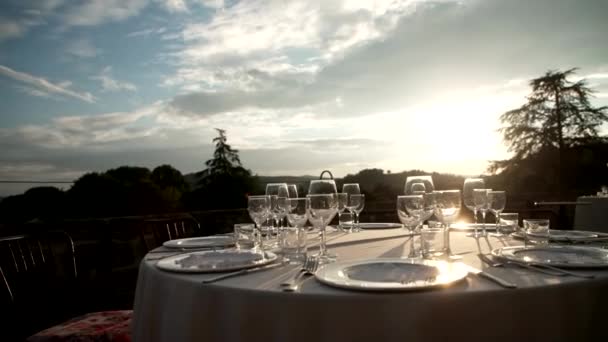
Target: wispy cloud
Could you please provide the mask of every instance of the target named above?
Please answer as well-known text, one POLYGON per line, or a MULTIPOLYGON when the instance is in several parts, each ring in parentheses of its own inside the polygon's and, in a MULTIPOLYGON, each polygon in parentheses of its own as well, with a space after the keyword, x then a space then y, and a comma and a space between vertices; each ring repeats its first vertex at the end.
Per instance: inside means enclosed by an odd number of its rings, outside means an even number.
POLYGON ((79 39, 72 42, 67 45, 65 51, 70 54, 77 57, 88 58, 95 57, 102 53, 101 49, 97 48, 87 39, 79 39))
POLYGON ((136 91, 137 87, 133 84, 125 81, 120 81, 113 78, 111 66, 107 66, 97 75, 90 78, 96 80, 100 82, 102 87, 102 91, 106 92, 107 91, 118 91, 122 90, 131 91, 136 91))
POLYGON ((66 26, 93 26, 108 22, 119 21, 124 20, 139 13, 147 4, 149 0, 89 0, 67 9, 63 17, 66 26))
POLYGON ((167 31, 166 27, 161 27, 157 29, 150 28, 137 31, 134 31, 126 35, 127 38, 142 37, 149 36, 153 34, 156 34, 161 35, 167 31))
POLYGON ((35 76, 27 73, 16 71, 0 64, 0 74, 26 84, 27 85, 41 92, 75 98, 87 102, 92 103, 96 101, 96 99, 90 92, 79 92, 72 90, 67 86, 50 82, 44 78, 35 76))
POLYGON ((26 27, 18 22, 14 20, 0 17, 0 41, 7 40, 13 38, 21 37, 26 31, 26 27))
POLYGON ((160 3, 163 8, 172 13, 181 12, 188 12, 189 10, 187 5, 185 1, 183 0, 155 0, 160 3))

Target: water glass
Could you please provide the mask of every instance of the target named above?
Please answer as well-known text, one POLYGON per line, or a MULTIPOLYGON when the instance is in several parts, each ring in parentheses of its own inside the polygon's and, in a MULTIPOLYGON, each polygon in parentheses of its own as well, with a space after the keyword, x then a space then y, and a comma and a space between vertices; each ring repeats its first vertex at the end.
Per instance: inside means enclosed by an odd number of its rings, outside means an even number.
POLYGON ((339 226, 343 231, 347 232, 351 232, 354 224, 354 214, 350 212, 347 211, 340 214, 339 215, 339 226))
POLYGON ((499 221, 499 224, 496 231, 500 234, 510 234, 519 231, 519 217, 518 213, 500 213, 498 217, 499 221))
POLYGON ((442 256, 446 250, 446 245, 445 240, 446 236, 443 228, 422 228, 421 231, 421 242, 422 256, 425 258, 430 259, 442 256))
POLYGON ((248 223, 239 223, 234 225, 234 236, 236 248, 245 250, 249 249, 253 249, 259 246, 259 241, 256 235, 255 225, 248 223))
POLYGON ((536 244, 549 244, 550 231, 549 233, 550 221, 547 219, 525 219, 523 221, 525 237, 525 245, 529 242, 536 244))
POLYGON ((306 258, 307 248, 306 244, 307 242, 307 232, 305 228, 296 226, 297 227, 283 227, 280 231, 280 244, 279 246, 284 259, 290 263, 295 264, 302 264, 306 258))

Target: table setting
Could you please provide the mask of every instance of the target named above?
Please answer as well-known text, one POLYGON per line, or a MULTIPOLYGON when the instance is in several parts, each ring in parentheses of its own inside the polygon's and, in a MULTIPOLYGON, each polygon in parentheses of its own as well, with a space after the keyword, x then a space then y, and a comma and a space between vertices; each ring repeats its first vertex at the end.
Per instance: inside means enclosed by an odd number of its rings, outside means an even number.
MULTIPOLYGON (((298 323, 305 317, 323 331, 320 340, 341 340, 344 336, 328 326, 328 321, 342 326, 361 319, 374 324, 363 331, 357 328, 345 334, 353 340, 371 333, 391 339, 392 335, 426 341, 429 336, 446 337, 437 332, 426 335, 411 327, 424 330, 437 322, 453 330, 450 336, 487 337, 502 331, 506 336, 561 340, 574 336, 591 321, 595 322, 601 306, 608 303, 608 298, 602 294, 608 282, 608 241, 606 234, 583 231, 555 231, 543 220, 521 219, 514 213, 504 213, 506 193, 497 190, 471 188, 467 183, 462 189, 435 190, 430 176, 417 180, 407 179, 403 194, 396 199, 395 223, 358 223, 358 217, 364 206, 364 199, 352 184, 343 184, 352 193, 338 192, 334 180, 312 181, 307 196, 275 198, 270 195, 249 196, 248 210, 253 223, 236 224, 232 234, 170 241, 144 258, 137 283, 135 310, 143 312, 134 319, 135 340, 196 340, 204 337, 210 340, 241 340, 251 336, 273 340, 307 340, 313 336, 298 323), (526 334, 506 329, 490 316, 498 306, 506 310, 542 314, 545 320, 572 320, 571 325, 551 332, 538 328, 527 328, 526 334), (467 308, 485 326, 472 335, 461 327, 471 318, 450 315, 455 307, 467 308), (482 222, 470 223, 455 222, 461 207, 467 207, 467 191, 474 196, 471 209, 482 215, 482 222), (262 330, 247 319, 261 310, 272 313, 277 329, 262 330), (354 202, 357 208, 350 223, 344 225, 340 216, 348 213, 354 202), (423 316, 415 316, 410 306, 425 307, 423 316), (143 328, 153 321, 157 324, 151 331, 143 328), (495 218, 495 222, 486 222, 485 212, 495 218), (337 226, 329 226, 335 215, 339 217, 337 226), (395 320, 396 316, 407 318, 407 323, 395 320), (240 327, 238 334, 231 327, 234 323, 240 327), (573 310, 580 316, 573 318, 568 312, 573 310), (388 334, 382 326, 389 326, 393 333, 388 334), (208 320, 201 324, 199 315, 208 320), (544 307, 559 308, 549 312, 544 307), (164 318, 170 311, 173 319, 164 318)), ((524 324, 525 318, 511 314, 507 319, 513 324, 524 324)))

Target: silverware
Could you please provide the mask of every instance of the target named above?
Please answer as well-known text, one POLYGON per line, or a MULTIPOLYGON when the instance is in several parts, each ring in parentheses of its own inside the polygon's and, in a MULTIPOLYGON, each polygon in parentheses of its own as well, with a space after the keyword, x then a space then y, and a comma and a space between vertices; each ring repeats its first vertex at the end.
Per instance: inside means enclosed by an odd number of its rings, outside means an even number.
POLYGON ((520 262, 509 260, 503 262, 495 263, 487 256, 483 254, 478 254, 478 257, 489 265, 492 266, 497 267, 503 264, 520 266, 521 267, 549 275, 558 276, 569 276, 583 278, 588 279, 592 279, 596 277, 593 275, 580 273, 567 270, 553 266, 545 264, 532 263, 520 262))
POLYGON ((505 288, 512 289, 517 288, 517 285, 499 277, 485 272, 470 266, 466 265, 468 270, 469 274, 473 274, 484 278, 492 281, 501 286, 505 288))
POLYGON ((288 292, 293 292, 297 291, 304 280, 306 275, 313 275, 318 268, 319 264, 319 258, 312 258, 310 262, 304 267, 305 271, 300 273, 299 277, 295 278, 293 283, 289 285, 283 286, 282 290, 288 292))
POLYGON ((201 281, 202 284, 207 284, 215 282, 221 280, 237 276, 254 272, 273 268, 284 265, 284 263, 280 262, 278 263, 274 263, 262 266, 252 268, 244 269, 237 271, 220 275, 210 278, 201 281))
POLYGON ((280 286, 288 286, 293 285, 298 278, 305 272, 308 265, 312 262, 313 262, 313 257, 309 256, 306 256, 302 266, 294 276, 280 284, 280 286))
POLYGON ((500 267, 506 265, 512 265, 521 267, 529 270, 548 275, 555 276, 566 276, 562 271, 558 273, 553 271, 535 267, 524 263, 520 263, 508 261, 506 262, 496 262, 492 259, 486 255, 481 253, 477 255, 481 261, 485 263, 491 267, 500 267))
POLYGON ((548 269, 557 271, 561 272, 565 275, 582 278, 591 279, 595 278, 595 276, 593 275, 580 273, 567 270, 553 266, 545 264, 529 263, 530 266, 543 267, 548 269))

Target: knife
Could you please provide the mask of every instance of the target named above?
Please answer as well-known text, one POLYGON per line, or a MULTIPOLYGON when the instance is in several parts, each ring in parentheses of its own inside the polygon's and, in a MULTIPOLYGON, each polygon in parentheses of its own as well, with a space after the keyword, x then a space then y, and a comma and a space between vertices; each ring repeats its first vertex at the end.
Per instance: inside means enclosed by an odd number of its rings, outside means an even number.
POLYGON ((517 288, 517 285, 497 276, 491 274, 467 265, 465 265, 469 273, 470 273, 494 282, 499 285, 505 288, 512 289, 513 289, 517 288))
POLYGON ((257 267, 244 269, 238 271, 227 273, 221 275, 206 279, 201 281, 202 284, 206 284, 229 278, 240 275, 263 270, 274 268, 279 266, 283 266, 286 264, 282 262, 276 262, 278 263, 273 263, 257 267))

